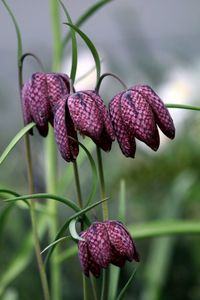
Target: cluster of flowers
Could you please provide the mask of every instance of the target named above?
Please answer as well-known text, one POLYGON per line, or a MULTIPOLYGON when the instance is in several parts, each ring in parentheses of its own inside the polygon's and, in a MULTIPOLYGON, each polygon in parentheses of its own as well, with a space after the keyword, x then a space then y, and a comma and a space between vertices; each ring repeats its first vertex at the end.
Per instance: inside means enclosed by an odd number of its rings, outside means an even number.
POLYGON ((160 143, 157 125, 168 138, 173 139, 175 135, 175 130, 172 118, 164 104, 157 94, 148 85, 137 85, 121 92, 114 96, 110 102, 108 110, 99 94, 94 90, 81 91, 70 93, 70 81, 68 75, 61 73, 49 73, 37 72, 32 75, 31 79, 24 84, 22 91, 22 104, 24 120, 26 125, 34 120, 41 135, 45 137, 48 133, 48 122, 50 122, 54 128, 56 140, 58 147, 63 158, 69 162, 75 160, 79 151, 77 140, 77 130, 80 134, 88 136, 101 148, 105 151, 110 151, 113 142, 116 137, 123 154, 127 157, 134 157, 136 149, 135 137, 145 143, 155 151, 158 149, 160 143))
POLYGON ((110 263, 122 268, 126 260, 131 261, 134 259, 135 261, 139 262, 139 256, 134 242, 127 230, 121 222, 113 220, 101 222, 96 222, 92 224, 89 228, 81 233, 81 237, 84 241, 80 240, 78 244, 78 249, 79 257, 82 269, 85 275, 89 277, 90 271, 95 277, 99 277, 101 268, 107 268, 110 263))

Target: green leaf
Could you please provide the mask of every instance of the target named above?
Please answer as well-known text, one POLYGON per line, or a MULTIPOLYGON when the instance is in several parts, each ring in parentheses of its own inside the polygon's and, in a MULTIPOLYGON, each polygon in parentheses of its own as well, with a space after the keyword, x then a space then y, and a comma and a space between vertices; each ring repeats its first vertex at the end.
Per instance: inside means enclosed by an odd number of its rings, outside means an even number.
MULTIPOLYGON (((106 4, 114 0, 102 0, 93 5, 81 16, 79 18, 75 24, 78 28, 79 27, 93 15, 102 7, 106 4)), ((64 40, 62 45, 63 49, 67 44, 70 38, 70 36, 71 35, 67 34, 64 40)))
POLYGON ((200 111, 200 107, 196 106, 187 105, 177 104, 165 104, 166 107, 171 108, 183 109, 192 110, 200 111))
POLYGON ((76 221, 77 223, 76 219, 73 219, 69 224, 69 230, 71 235, 73 239, 77 240, 84 241, 84 239, 80 237, 76 230, 76 221))
POLYGON ((94 45, 87 35, 76 26, 72 24, 68 23, 63 23, 73 28, 80 36, 84 41, 90 50, 93 56, 95 63, 96 67, 97 77, 96 82, 98 82, 100 77, 101 71, 101 64, 99 56, 97 51, 94 45))
POLYGON ((4 201, 9 203, 11 202, 20 201, 18 200, 33 199, 38 199, 36 200, 45 199, 52 199, 52 200, 60 202, 65 204, 71 208, 75 211, 77 212, 80 211, 80 208, 72 201, 66 198, 64 198, 59 196, 46 193, 40 193, 36 194, 33 194, 20 196, 6 200, 4 201))
POLYGON ((1 213, 0 214, 0 238, 1 240, 1 236, 4 229, 4 227, 6 223, 8 217, 13 207, 14 206, 10 205, 2 209, 1 213))
MULTIPOLYGON (((72 27, 71 29, 71 33, 72 49, 72 63, 71 68, 70 77, 73 83, 74 83, 76 75, 77 67, 78 54, 78 50, 75 31, 72 27)), ((60 4, 62 7, 64 11, 67 18, 69 24, 73 24, 70 16, 66 8, 62 2, 63 1, 59 0, 60 4)))
POLYGON ((132 281, 137 270, 137 265, 136 267, 133 271, 130 277, 125 286, 124 286, 116 300, 121 300, 123 299, 126 292, 130 285, 131 281, 132 281))
POLYGON ((40 254, 42 254, 54 245, 55 245, 62 241, 71 239, 71 237, 69 236, 64 236, 66 237, 61 237, 61 238, 53 242, 43 249, 40 254))
MULTIPOLYGON (((71 221, 72 220, 77 218, 83 215, 90 210, 97 206, 103 202, 108 200, 108 198, 106 198, 91 205, 81 210, 68 219, 62 226, 59 230, 55 237, 54 241, 58 239, 63 235, 65 231, 68 227, 71 221)), ((52 246, 47 255, 47 256, 45 260, 45 264, 47 264, 53 252, 55 246, 56 245, 52 246)), ((90 225, 90 223, 88 219, 86 219, 84 220, 87 225, 90 225)))
POLYGON ((11 151, 19 141, 28 131, 36 125, 33 121, 32 123, 30 123, 20 130, 15 136, 6 148, 0 157, 0 165, 3 162, 11 151))

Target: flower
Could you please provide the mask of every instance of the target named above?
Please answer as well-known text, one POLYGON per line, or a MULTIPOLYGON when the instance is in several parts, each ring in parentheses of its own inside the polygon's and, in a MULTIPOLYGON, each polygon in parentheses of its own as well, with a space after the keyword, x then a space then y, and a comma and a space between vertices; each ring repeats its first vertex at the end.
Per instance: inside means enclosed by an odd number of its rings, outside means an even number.
POLYGON ((56 141, 60 152, 63 159, 69 162, 75 160, 79 152, 79 149, 78 144, 74 139, 77 140, 77 133, 74 127, 74 125, 70 116, 67 105, 67 100, 65 96, 61 98, 61 99, 57 104, 57 108, 54 115, 54 129, 56 141), (70 139, 71 136, 73 139, 70 139))
POLYGON ((168 110, 157 94, 147 85, 137 85, 117 94, 111 101, 109 105, 109 111, 115 133, 121 149, 124 155, 128 157, 134 157, 136 148, 135 138, 136 138, 142 141, 155 151, 159 148, 160 141, 157 125, 168 138, 173 139, 175 136, 175 130, 173 122, 168 110))
POLYGON ((69 95, 67 100, 69 112, 70 114, 76 129, 83 135, 89 136, 95 143, 105 151, 110 151, 112 144, 113 139, 114 141, 114 135, 110 117, 108 113, 105 105, 101 97, 94 91, 89 90, 87 91, 80 91, 69 95))
POLYGON ((31 79, 28 80, 23 86, 21 96, 22 94, 22 106, 24 121, 25 125, 33 121, 35 122, 39 131, 41 135, 45 137, 48 133, 48 122, 53 123, 53 116, 55 109, 57 103, 63 95, 69 94, 69 77, 62 73, 49 73, 37 72, 32 75, 31 79))
POLYGON ((99 277, 101 268, 107 268, 110 263, 120 267, 124 265, 126 260, 130 261, 134 260, 138 262, 139 260, 139 255, 136 249, 135 243, 130 235, 127 230, 121 222, 113 220, 101 222, 96 222, 91 225, 88 229, 82 232, 80 236, 83 240, 79 240, 78 245, 78 251, 80 263, 83 271, 86 276, 89 276, 90 271, 95 277, 99 277))

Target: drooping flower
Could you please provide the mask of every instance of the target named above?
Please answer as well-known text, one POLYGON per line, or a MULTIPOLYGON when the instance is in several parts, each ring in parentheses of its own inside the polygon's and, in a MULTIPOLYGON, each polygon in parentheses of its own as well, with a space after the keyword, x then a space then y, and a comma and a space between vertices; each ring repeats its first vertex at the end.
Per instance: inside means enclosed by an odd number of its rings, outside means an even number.
POLYGON ((83 135, 89 136, 95 143, 105 151, 110 151, 112 144, 113 139, 114 141, 114 135, 112 126, 109 115, 107 111, 106 107, 102 99, 95 91, 90 90, 88 91, 80 91, 69 95, 67 102, 68 104, 69 112, 73 121, 75 128, 83 135))
POLYGON ((35 122, 39 131, 42 136, 46 136, 48 133, 48 122, 53 123, 53 114, 55 110, 55 106, 62 96, 69 93, 69 78, 66 74, 60 73, 50 73, 38 72, 33 74, 31 78, 23 85, 22 92, 22 106, 24 121, 25 125, 33 121, 35 122))
POLYGON ((74 127, 74 125, 70 116, 69 111, 67 105, 67 99, 65 95, 57 104, 57 108, 55 108, 54 121, 54 129, 56 141, 60 152, 63 159, 69 162, 75 160, 79 152, 79 150, 78 143, 74 140, 77 140, 77 133, 74 127), (72 137, 73 139, 70 138, 72 137))
POLYGON ((82 232, 80 236, 85 240, 79 240, 78 245, 78 251, 81 267, 85 275, 89 277, 90 271, 95 277, 99 277, 101 268, 107 268, 110 263, 115 265, 121 267, 125 264, 126 260, 130 261, 134 260, 139 262, 139 255, 136 248, 135 243, 127 230, 121 222, 113 220, 101 222, 96 222, 91 225, 88 229, 82 232))
POLYGON ((115 133, 121 149, 124 155, 128 157, 135 157, 136 144, 135 139, 136 138, 142 141, 155 151, 159 148, 160 140, 157 125, 168 138, 173 139, 175 136, 175 128, 171 117, 168 110, 161 99, 159 97, 148 85, 137 85, 117 94, 111 101, 109 105, 109 111, 115 133))

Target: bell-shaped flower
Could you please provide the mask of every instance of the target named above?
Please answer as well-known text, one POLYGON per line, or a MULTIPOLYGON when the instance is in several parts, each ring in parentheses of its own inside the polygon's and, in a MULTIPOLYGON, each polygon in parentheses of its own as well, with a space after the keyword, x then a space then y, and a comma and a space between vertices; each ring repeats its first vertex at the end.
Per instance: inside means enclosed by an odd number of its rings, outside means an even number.
POLYGON ((21 94, 22 96, 22 106, 24 121, 25 125, 33 121, 35 122, 39 131, 42 136, 46 136, 48 133, 48 122, 53 123, 53 116, 56 104, 64 94, 65 95, 69 93, 69 78, 67 75, 60 73, 49 73, 37 72, 32 75, 31 79, 28 80, 23 86, 21 94))
POLYGON ((74 93, 69 96, 67 101, 70 114, 74 124, 75 128, 83 135, 89 136, 95 143, 105 151, 110 151, 112 144, 113 139, 114 141, 114 135, 112 126, 109 114, 104 103, 102 99, 95 91, 90 90, 88 91, 81 91, 74 93))
POLYGON ((159 97, 149 86, 143 85, 137 85, 119 93, 112 99, 109 105, 109 111, 115 133, 121 149, 124 155, 128 157, 134 157, 136 148, 135 138, 136 138, 142 141, 155 151, 159 148, 160 140, 157 125, 168 138, 173 139, 175 136, 175 128, 171 117, 168 110, 161 99, 159 97))
POLYGON ((121 222, 113 220, 101 222, 96 222, 91 225, 88 229, 82 232, 80 236, 83 240, 79 240, 78 245, 78 251, 81 267, 83 272, 87 277, 91 272, 95 277, 99 277, 101 268, 107 268, 109 264, 113 264, 119 267, 121 267, 125 264, 126 260, 130 261, 134 260, 139 262, 139 256, 134 242, 131 236, 127 230, 121 222))
POLYGON ((54 129, 56 141, 57 144, 60 152, 63 159, 69 162, 75 160, 79 152, 79 149, 77 141, 76 143, 77 137, 77 133, 74 127, 74 125, 70 116, 69 111, 67 105, 67 98, 63 97, 57 104, 55 108, 54 119, 54 129))

